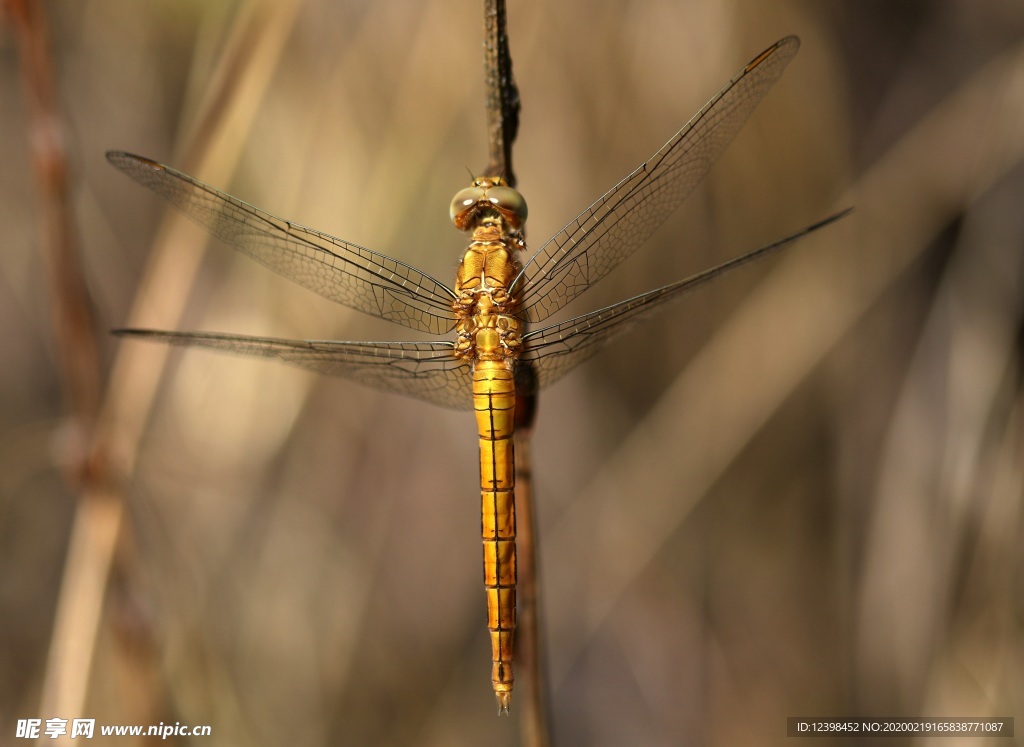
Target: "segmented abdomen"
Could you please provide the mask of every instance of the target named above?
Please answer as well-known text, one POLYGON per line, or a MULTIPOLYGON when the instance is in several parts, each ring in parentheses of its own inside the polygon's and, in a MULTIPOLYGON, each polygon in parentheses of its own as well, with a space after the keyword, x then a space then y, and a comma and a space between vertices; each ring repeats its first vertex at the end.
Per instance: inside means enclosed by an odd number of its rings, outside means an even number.
POLYGON ((513 682, 512 664, 515 621, 515 587, 516 579, 513 430, 515 398, 514 383, 509 360, 477 360, 473 376, 474 406, 478 425, 480 460, 485 591, 487 596, 488 619, 492 648, 492 684, 501 708, 507 709, 513 682))

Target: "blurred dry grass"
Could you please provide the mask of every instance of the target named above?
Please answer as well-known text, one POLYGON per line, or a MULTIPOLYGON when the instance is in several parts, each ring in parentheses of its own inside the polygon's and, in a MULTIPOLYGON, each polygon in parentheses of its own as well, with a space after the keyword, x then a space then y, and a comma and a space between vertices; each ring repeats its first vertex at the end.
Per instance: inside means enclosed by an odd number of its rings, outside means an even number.
MULTIPOLYGON (((560 744, 781 744, 787 715, 1024 715, 1020 346, 1024 241, 1024 10, 1017 2, 513 3, 509 20, 515 72, 525 104, 515 166, 531 209, 530 239, 542 240, 655 149, 754 53, 787 32, 803 37, 803 51, 703 187, 652 243, 580 302, 592 307, 685 276, 851 203, 856 216, 791 250, 783 260, 720 282, 635 333, 543 396, 534 446, 555 738, 560 744)), ((493 717, 481 592, 474 431, 467 417, 263 362, 191 352, 171 355, 131 469, 128 520, 87 693, 86 710, 103 721, 212 723, 217 744, 516 744, 517 722, 493 717)), ((226 126, 214 153, 239 147, 238 169, 211 181, 268 210, 399 257, 442 279, 451 277, 462 239, 448 224, 444 206, 485 156, 478 5, 308 2, 243 116, 226 126)), ((59 78, 79 183, 77 207, 89 280, 104 327, 127 320, 163 207, 104 163, 103 151, 120 147, 185 167, 230 30, 254 5, 111 1, 50 5, 59 78)), ((0 745, 14 734, 13 720, 38 713, 54 611, 75 501, 56 470, 64 415, 40 262, 17 67, 6 34, 0 117, 0 220, 8 232, 0 267, 4 364, 0 369, 0 646, 0 745)), ((334 306, 215 246, 193 282, 167 279, 161 291, 183 303, 185 318, 146 318, 154 326, 318 338, 397 339, 404 333, 334 306)))

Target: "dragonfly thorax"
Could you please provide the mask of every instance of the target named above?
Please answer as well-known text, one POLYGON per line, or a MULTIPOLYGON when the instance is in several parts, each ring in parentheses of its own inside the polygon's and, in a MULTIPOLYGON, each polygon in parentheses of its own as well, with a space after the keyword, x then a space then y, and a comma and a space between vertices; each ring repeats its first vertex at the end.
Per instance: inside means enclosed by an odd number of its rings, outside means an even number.
POLYGON ((459 192, 452 201, 451 212, 453 221, 460 230, 470 231, 472 239, 459 264, 455 289, 458 295, 453 305, 458 337, 455 347, 455 357, 490 361, 512 358, 520 354, 522 323, 515 315, 520 304, 512 285, 522 268, 516 254, 525 247, 521 229, 527 213, 525 199, 501 180, 477 179, 472 186, 459 192))

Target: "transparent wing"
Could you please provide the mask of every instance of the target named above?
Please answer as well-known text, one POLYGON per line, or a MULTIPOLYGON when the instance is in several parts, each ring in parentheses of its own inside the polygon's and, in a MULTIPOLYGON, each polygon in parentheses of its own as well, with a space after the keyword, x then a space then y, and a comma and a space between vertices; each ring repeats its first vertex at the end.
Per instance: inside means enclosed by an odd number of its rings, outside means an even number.
POLYGON ((535 322, 546 319, 604 276, 637 249, 687 197, 726 148, 756 106, 779 77, 799 48, 799 39, 790 35, 757 56, 653 156, 550 239, 527 262, 517 281, 522 284, 525 320, 535 322))
POLYGON ((686 279, 648 292, 607 307, 526 334, 523 339, 525 350, 519 359, 532 363, 536 373, 536 388, 541 388, 556 381, 600 350, 608 342, 629 329, 666 304, 679 299, 687 292, 728 272, 772 253, 848 214, 850 209, 835 214, 772 243, 686 279))
POLYGON ((271 215, 171 168, 145 158, 122 152, 108 152, 107 159, 133 179, 165 199, 215 236, 274 271, 329 299, 366 313, 418 330, 435 334, 445 333, 455 326, 450 304, 456 296, 447 286, 407 265, 384 255, 271 215))
POLYGON ((194 333, 131 329, 114 330, 120 336, 149 340, 182 346, 201 347, 251 356, 276 358, 321 373, 344 378, 388 392, 401 394, 453 409, 470 409, 472 405, 472 372, 468 363, 453 357, 453 344, 449 342, 359 342, 297 340, 215 333, 194 333))

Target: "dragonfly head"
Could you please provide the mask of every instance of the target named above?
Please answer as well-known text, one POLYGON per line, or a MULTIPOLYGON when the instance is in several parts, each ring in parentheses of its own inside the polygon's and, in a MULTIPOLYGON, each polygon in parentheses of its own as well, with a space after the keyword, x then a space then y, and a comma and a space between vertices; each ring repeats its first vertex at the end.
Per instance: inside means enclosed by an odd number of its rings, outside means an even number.
POLYGON ((500 178, 476 178, 471 187, 459 191, 452 200, 450 214, 453 222, 460 231, 467 231, 485 222, 502 221, 514 231, 520 231, 527 217, 527 208, 525 200, 520 193, 500 178))

